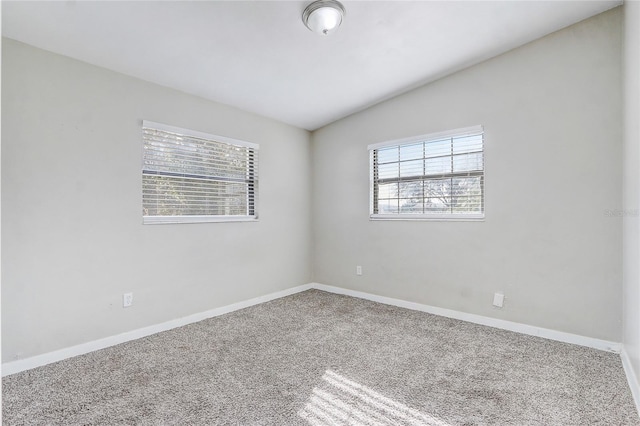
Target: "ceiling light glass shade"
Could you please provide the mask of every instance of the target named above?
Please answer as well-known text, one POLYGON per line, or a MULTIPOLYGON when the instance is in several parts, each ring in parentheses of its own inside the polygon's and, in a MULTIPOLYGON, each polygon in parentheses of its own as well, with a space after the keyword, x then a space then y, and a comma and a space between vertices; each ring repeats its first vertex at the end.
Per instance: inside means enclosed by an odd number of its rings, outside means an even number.
POLYGON ((334 0, 317 0, 306 7, 303 13, 303 23, 312 31, 321 35, 327 35, 331 33, 339 27, 346 12, 342 4, 334 0))

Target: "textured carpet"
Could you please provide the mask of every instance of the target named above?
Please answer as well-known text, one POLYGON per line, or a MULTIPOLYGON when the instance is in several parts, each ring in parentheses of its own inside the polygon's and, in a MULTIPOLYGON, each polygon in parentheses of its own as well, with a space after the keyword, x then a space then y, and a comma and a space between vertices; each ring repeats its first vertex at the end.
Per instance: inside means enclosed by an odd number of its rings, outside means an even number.
POLYGON ((105 424, 176 425, 564 425, 640 425, 618 355, 496 329, 348 297, 311 290, 198 323, 3 378, 3 423, 7 425, 84 425, 105 424))

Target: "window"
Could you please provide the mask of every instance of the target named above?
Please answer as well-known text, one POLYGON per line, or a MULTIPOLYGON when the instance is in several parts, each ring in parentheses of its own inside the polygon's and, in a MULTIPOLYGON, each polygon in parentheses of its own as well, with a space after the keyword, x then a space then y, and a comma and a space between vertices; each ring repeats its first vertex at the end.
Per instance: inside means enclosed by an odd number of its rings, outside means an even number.
POLYGON ((174 127, 143 120, 143 153, 142 174, 143 206, 143 224, 164 223, 183 223, 252 220, 257 219, 258 165, 258 145, 251 143, 174 127))
POLYGON ((483 127, 474 127, 370 145, 370 179, 371 185, 370 218, 375 219, 479 219, 484 218, 484 168, 483 127))

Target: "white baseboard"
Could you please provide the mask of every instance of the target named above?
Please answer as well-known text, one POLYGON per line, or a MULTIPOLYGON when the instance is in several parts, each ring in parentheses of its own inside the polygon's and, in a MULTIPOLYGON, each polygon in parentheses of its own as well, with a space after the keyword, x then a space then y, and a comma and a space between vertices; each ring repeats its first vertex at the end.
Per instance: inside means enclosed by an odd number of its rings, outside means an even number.
POLYGON ((306 284, 287 289, 210 310, 154 325, 70 347, 24 359, 3 363, 1 367, 2 377, 48 364, 91 352, 165 331, 235 311, 241 309, 287 296, 312 288, 311 284, 306 284))
POLYGON ((622 363, 629 386, 634 400, 637 411, 640 413, 640 384, 637 376, 627 352, 623 345, 620 352, 622 363))
POLYGON ((342 294, 381 303, 433 314, 515 332, 578 345, 615 353, 620 353, 621 349, 620 343, 593 338, 519 323, 473 314, 437 307, 383 296, 316 283, 312 283, 311 287, 316 289, 338 294, 342 294))
POLYGON ((43 354, 2 364, 1 373, 3 377, 9 375, 101 349, 179 327, 269 301, 287 296, 313 288, 333 293, 347 295, 386 304, 493 327, 563 342, 570 343, 616 353, 620 353, 622 348, 620 343, 612 342, 518 323, 406 301, 318 283, 310 283, 225 306, 158 324, 43 354))

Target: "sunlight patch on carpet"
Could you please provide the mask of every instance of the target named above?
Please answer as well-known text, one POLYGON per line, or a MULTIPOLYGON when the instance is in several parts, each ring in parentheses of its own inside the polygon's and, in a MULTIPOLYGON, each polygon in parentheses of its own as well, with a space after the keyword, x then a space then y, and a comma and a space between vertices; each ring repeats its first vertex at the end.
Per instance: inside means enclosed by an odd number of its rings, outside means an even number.
POLYGON ((322 377, 323 382, 312 390, 312 393, 303 409, 297 413, 312 426, 341 425, 385 426, 404 425, 427 426, 450 426, 449 424, 429 415, 416 410, 376 392, 368 387, 351 380, 331 370, 327 370, 322 377))

